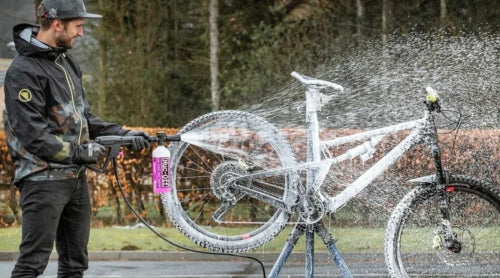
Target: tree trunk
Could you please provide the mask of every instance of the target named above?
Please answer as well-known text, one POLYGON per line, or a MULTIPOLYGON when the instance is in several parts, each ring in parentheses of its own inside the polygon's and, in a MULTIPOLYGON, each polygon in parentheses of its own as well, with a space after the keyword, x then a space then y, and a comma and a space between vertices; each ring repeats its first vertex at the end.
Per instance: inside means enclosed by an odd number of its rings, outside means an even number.
POLYGON ((389 0, 382 0, 382 27, 382 41, 384 45, 387 43, 388 30, 388 26, 389 6, 389 0))
POLYGON ((440 3, 440 22, 442 27, 444 26, 446 18, 447 18, 447 9, 446 0, 441 0, 440 3))
POLYGON ((356 0, 356 7, 357 11, 356 15, 357 27, 357 33, 358 35, 362 35, 362 27, 361 25, 363 21, 364 15, 364 8, 362 3, 361 0, 356 0))
MULTIPOLYGON (((389 58, 387 46, 388 40, 388 23, 390 19, 390 4, 391 4, 390 0, 382 0, 382 27, 381 25, 382 31, 382 41, 383 45, 382 50, 382 63, 381 61, 382 72, 385 74, 387 71, 387 62, 389 58)), ((382 86, 382 90, 385 94, 387 86, 382 86)))
POLYGON ((211 0, 209 8, 209 18, 210 40, 210 63, 211 85, 211 89, 212 111, 219 110, 220 104, 220 97, 218 75, 219 70, 218 67, 218 30, 217 26, 218 10, 218 0, 211 0))
MULTIPOLYGON (((98 53, 99 57, 98 64, 98 73, 99 71, 97 82, 97 87, 98 101, 94 105, 96 110, 96 114, 103 118, 106 114, 107 94, 106 82, 107 83, 107 43, 99 42, 98 53)), ((99 8, 102 8, 103 6, 102 0, 99 0, 98 5, 99 8)), ((98 32, 103 32, 103 31, 98 29, 98 32)))

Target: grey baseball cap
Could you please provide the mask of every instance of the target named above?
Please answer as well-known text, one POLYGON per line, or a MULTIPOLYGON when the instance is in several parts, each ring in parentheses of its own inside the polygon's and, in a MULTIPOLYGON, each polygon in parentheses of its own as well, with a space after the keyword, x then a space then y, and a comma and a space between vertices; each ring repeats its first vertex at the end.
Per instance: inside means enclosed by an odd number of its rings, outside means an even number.
POLYGON ((52 19, 61 19, 84 18, 101 18, 102 16, 97 14, 87 13, 83 0, 43 0, 40 5, 45 8, 45 14, 37 14, 37 15, 52 19))

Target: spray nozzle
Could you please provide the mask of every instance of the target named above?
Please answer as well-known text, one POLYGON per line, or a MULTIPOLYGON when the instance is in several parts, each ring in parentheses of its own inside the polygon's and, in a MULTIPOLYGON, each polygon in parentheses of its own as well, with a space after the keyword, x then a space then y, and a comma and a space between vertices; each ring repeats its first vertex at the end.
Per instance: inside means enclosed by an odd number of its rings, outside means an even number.
POLYGON ((162 144, 167 141, 169 142, 172 141, 179 141, 181 140, 181 136, 180 134, 168 135, 164 132, 162 131, 158 131, 156 134, 156 136, 151 136, 149 140, 152 142, 158 142, 158 144, 162 144))
POLYGON ((162 145, 164 142, 167 135, 164 132, 160 131, 156 133, 157 141, 159 145, 162 145))

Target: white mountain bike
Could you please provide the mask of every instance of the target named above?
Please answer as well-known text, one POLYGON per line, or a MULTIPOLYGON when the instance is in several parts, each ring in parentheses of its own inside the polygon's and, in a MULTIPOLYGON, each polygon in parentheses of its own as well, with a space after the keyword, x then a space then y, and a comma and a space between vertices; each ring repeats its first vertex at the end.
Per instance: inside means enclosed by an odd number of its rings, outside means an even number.
POLYGON ((385 237, 385 259, 391 276, 404 277, 419 274, 449 273, 459 275, 476 268, 481 273, 500 273, 500 192, 498 188, 475 178, 447 173, 443 168, 434 116, 440 112, 439 96, 429 86, 423 118, 416 120, 327 140, 320 140, 317 111, 332 98, 338 97, 344 91, 342 86, 330 82, 312 78, 293 72, 292 76, 306 87, 305 111, 306 115, 307 161, 298 161, 290 144, 280 130, 257 115, 240 111, 218 111, 201 116, 184 126, 180 132, 182 141, 169 144, 172 157, 172 192, 162 195, 163 204, 174 225, 195 243, 211 250, 230 253, 247 251, 263 245, 281 231, 291 218, 305 227, 315 227, 332 254, 337 251, 329 246, 336 241, 322 229, 322 217, 327 214, 333 214, 365 188, 415 145, 424 144, 430 148, 435 168, 434 174, 410 180, 417 185, 400 202, 391 214, 385 237), (338 194, 334 196, 327 194, 325 179, 332 165, 355 158, 370 159, 381 139, 400 130, 410 130, 409 135, 338 194), (339 155, 332 155, 330 148, 352 143, 356 145, 339 155), (323 93, 327 91, 334 91, 330 96, 323 93))

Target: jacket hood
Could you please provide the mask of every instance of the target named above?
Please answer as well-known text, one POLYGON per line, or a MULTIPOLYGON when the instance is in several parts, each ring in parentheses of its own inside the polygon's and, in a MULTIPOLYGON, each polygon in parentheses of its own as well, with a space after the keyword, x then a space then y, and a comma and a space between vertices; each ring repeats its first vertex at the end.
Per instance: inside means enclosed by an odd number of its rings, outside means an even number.
POLYGON ((37 26, 25 23, 14 26, 13 31, 13 37, 16 50, 20 55, 30 57, 43 57, 48 58, 52 60, 56 58, 59 54, 66 52, 66 49, 61 47, 51 47, 43 43, 36 39, 36 36, 40 28, 37 26))

